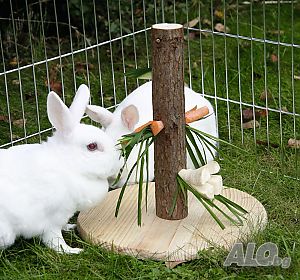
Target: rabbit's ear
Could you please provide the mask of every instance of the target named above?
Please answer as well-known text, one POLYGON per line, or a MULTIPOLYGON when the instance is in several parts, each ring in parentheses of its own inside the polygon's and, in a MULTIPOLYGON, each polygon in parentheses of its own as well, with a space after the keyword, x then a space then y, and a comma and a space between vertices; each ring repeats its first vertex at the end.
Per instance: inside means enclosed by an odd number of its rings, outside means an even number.
POLYGON ((80 122, 80 121, 84 114, 86 109, 87 104, 88 105, 90 97, 90 91, 88 87, 84 84, 82 84, 78 89, 75 96, 73 101, 69 109, 73 117, 75 122, 80 122))
POLYGON ((74 119, 68 107, 66 106, 55 92, 51 91, 48 95, 47 102, 47 111, 49 120, 52 125, 59 131, 66 133, 68 133, 72 131, 75 125, 74 119))
POLYGON ((86 113, 90 118, 96 122, 100 123, 104 128, 108 127, 111 123, 113 119, 113 113, 102 107, 94 105, 88 105, 86 108, 86 113))
POLYGON ((137 107, 134 105, 129 105, 122 110, 121 115, 122 121, 125 126, 130 130, 133 130, 135 125, 138 123, 139 119, 139 113, 137 107))

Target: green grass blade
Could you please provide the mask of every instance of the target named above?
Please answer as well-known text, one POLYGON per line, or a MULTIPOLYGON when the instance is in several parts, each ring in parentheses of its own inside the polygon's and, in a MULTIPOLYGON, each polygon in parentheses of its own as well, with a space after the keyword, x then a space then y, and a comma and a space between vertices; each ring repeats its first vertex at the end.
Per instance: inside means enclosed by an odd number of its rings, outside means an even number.
MULTIPOLYGON (((204 145, 208 145, 212 147, 216 152, 221 154, 221 152, 219 148, 215 145, 212 143, 206 138, 209 138, 202 135, 202 134, 192 130, 191 129, 192 133, 194 133, 199 140, 200 141, 204 143, 206 144, 204 145)), ((211 150, 211 153, 214 157, 214 154, 211 150)))
POLYGON ((131 78, 140 79, 151 79, 152 75, 152 68, 138 68, 136 69, 127 70, 126 72, 126 76, 131 78))
POLYGON ((184 203, 187 204, 188 200, 187 190, 184 186, 183 184, 179 184, 179 186, 184 198, 184 203))
POLYGON ((129 151, 127 158, 128 158, 130 153, 136 144, 139 143, 140 139, 142 138, 143 130, 141 131, 140 132, 135 134, 132 138, 126 145, 124 148, 126 151, 129 151))
MULTIPOLYGON (((214 157, 215 159, 217 151, 217 147, 214 145, 213 144, 214 153, 211 148, 208 144, 207 142, 209 142, 205 137, 204 139, 206 140, 201 139, 201 138, 197 133, 196 136, 199 142, 203 145, 205 145, 205 146, 211 155, 213 159, 214 157)), ((205 149, 203 149, 204 151, 205 153, 205 149)))
MULTIPOLYGON (((118 198, 117 204, 115 212, 115 217, 119 216, 118 215, 121 204, 126 187, 130 177, 132 175, 133 171, 137 165, 137 163, 135 163, 132 167, 128 174, 127 178, 123 186, 122 187, 120 194, 118 198)), ((147 153, 148 149, 145 149, 141 155, 142 158, 146 153, 147 153)), ((153 142, 154 140, 154 137, 150 140, 148 148, 153 142)))
POLYGON ((198 132, 198 133, 211 139, 224 144, 232 147, 241 151, 245 153, 246 152, 247 154, 247 151, 235 145, 233 145, 233 144, 221 139, 209 134, 199 130, 190 126, 189 126, 191 131, 198 132))
POLYGON ((198 147, 197 143, 193 135, 189 129, 186 129, 186 135, 190 141, 196 152, 197 156, 201 163, 201 165, 205 165, 206 163, 206 161, 205 161, 201 152, 198 147))
POLYGON ((234 209, 233 207, 228 204, 224 203, 223 203, 230 212, 237 218, 241 225, 242 223, 243 225, 243 220, 240 218, 243 217, 243 214, 242 214, 234 209))
MULTIPOLYGON (((146 182, 145 195, 146 211, 148 210, 148 195, 149 179, 149 149, 148 149, 145 157, 146 161, 146 182)), ((149 147, 149 139, 147 139, 146 142, 146 147, 149 147)))
POLYGON ((224 201, 235 208, 236 209, 244 214, 246 214, 249 212, 242 207, 236 203, 228 199, 222 195, 216 195, 215 198, 216 199, 220 201, 220 202, 224 201))
POLYGON ((139 165, 141 159, 141 155, 144 144, 144 141, 141 141, 138 153, 137 160, 137 166, 136 171, 135 182, 138 182, 137 178, 138 176, 138 170, 140 166, 139 165))
POLYGON ((116 178, 112 184, 112 186, 116 186, 118 182, 119 182, 123 171, 125 166, 125 162, 124 164, 121 168, 116 178))
POLYGON ((244 214, 240 212, 235 208, 229 204, 223 201, 220 201, 220 203, 222 203, 226 206, 228 210, 232 212, 232 214, 234 214, 238 220, 242 223, 244 221, 240 218, 244 218, 245 220, 244 214))
MULTIPOLYGON (((235 220, 227 214, 220 208, 214 203, 212 202, 213 203, 213 207, 215 208, 225 216, 223 217, 225 217, 232 223, 236 225, 242 225, 243 223, 243 222, 240 217, 239 215, 236 215, 236 211, 233 210, 235 209, 233 209, 229 207, 229 208, 227 207, 230 212, 236 217, 238 221, 235 220)), ((207 198, 206 200, 208 200, 207 198)))
MULTIPOLYGON (((231 217, 219 207, 212 201, 206 198, 200 193, 195 189, 187 183, 178 175, 178 180, 181 184, 182 185, 194 194, 198 199, 201 198, 201 204, 206 203, 204 204, 208 207, 205 207, 206 209, 210 207, 214 208, 217 210, 227 219, 233 224, 237 225, 241 225, 243 224, 243 220, 241 219, 242 215, 235 210, 236 209, 222 200, 223 196, 221 198, 218 196, 214 196, 217 197, 217 200, 224 204, 227 208, 237 219, 237 221, 231 217)), ((215 218, 217 217, 215 216, 212 217, 218 222, 215 218)), ((242 207, 238 205, 239 207, 243 209, 242 207)), ((227 199, 227 200, 231 202, 231 201, 227 199)), ((209 213, 211 214, 210 210, 209 213)), ((220 219, 219 222, 221 222, 220 219)), ((219 223, 218 224, 221 226, 219 223)))
POLYGON ((176 178, 177 182, 177 185, 176 192, 175 192, 173 197, 171 206, 169 210, 169 215, 172 215, 174 211, 176 204, 179 193, 180 183, 181 182, 177 179, 179 178, 176 178))
POLYGON ((140 174, 138 188, 138 225, 141 226, 142 214, 142 201, 143 183, 143 175, 144 161, 144 157, 142 157, 141 160, 140 170, 140 174))
POLYGON ((186 142, 186 148, 190 157, 192 161, 194 166, 196 169, 200 167, 200 166, 195 156, 189 143, 188 142, 187 140, 186 142))
MULTIPOLYGON (((203 200, 205 202, 211 207, 216 209, 226 218, 232 223, 236 225, 238 225, 237 221, 236 221, 227 214, 212 201, 213 200, 208 199, 205 197, 195 189, 193 190, 198 193, 198 194, 203 200)), ((240 221, 241 223, 243 222, 241 221, 240 221)))

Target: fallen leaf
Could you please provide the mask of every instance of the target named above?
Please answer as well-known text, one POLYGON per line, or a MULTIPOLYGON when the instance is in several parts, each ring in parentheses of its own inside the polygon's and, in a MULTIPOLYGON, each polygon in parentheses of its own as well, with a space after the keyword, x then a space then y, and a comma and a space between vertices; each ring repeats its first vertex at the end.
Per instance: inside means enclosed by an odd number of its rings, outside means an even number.
POLYGON ((12 84, 15 85, 19 85, 20 83, 21 82, 17 79, 13 80, 12 79, 12 84))
POLYGON ((268 34, 273 35, 279 35, 277 34, 282 35, 284 34, 284 31, 282 30, 270 30, 272 31, 267 31, 268 34))
POLYGON ((264 101, 268 99, 268 100, 272 100, 273 98, 273 97, 270 91, 269 90, 266 90, 262 91, 260 96, 260 100, 264 101))
POLYGON ((295 148, 300 148, 300 140, 295 139, 291 138, 288 140, 288 147, 295 148))
POLYGON ((289 111, 286 106, 283 106, 281 109, 281 111, 285 112, 289 112, 289 111))
POLYGON ((17 66, 18 64, 17 58, 15 57, 14 57, 9 61, 9 65, 13 67, 17 66))
POLYGON ((300 76, 296 75, 294 75, 294 79, 296 80, 300 80, 300 76))
POLYGON ((87 64, 82 62, 77 62, 75 65, 76 72, 79 73, 86 73, 87 69, 90 70, 94 69, 94 65, 90 63, 87 64))
POLYGON ((243 41, 239 42, 240 47, 243 49, 248 49, 252 46, 251 45, 248 41, 243 41))
POLYGON ((253 119, 253 110, 249 108, 245 109, 242 111, 242 114, 243 122, 247 122, 253 119))
POLYGON ((62 92, 62 82, 58 81, 51 81, 50 84, 50 89, 54 91, 55 92, 60 95, 62 92))
POLYGON ((266 117, 268 114, 268 110, 267 109, 263 109, 261 110, 257 110, 256 109, 255 114, 261 117, 266 117))
POLYGON ((26 119, 17 119, 19 120, 15 120, 11 123, 14 123, 12 124, 19 127, 23 127, 26 123, 26 119))
POLYGON ((58 72, 59 70, 57 66, 53 66, 53 68, 52 66, 49 72, 49 78, 51 84, 51 81, 56 81, 58 72))
POLYGON ((105 95, 104 100, 110 102, 114 101, 114 97, 110 95, 111 96, 106 96, 105 95))
POLYGON ((7 121, 8 120, 8 116, 4 115, 0 115, 0 121, 7 121))
POLYGON ((215 17, 221 19, 225 18, 224 17, 224 16, 223 12, 219 10, 215 10, 214 13, 215 17))
POLYGON ((270 143, 266 142, 268 141, 256 140, 256 143, 260 145, 266 146, 270 146, 274 148, 279 148, 279 145, 278 144, 269 142, 270 143))
POLYGON ((190 27, 191 28, 196 26, 199 22, 199 18, 198 17, 192 20, 187 23, 184 24, 184 27, 190 27))
POLYGON ((278 56, 275 54, 271 54, 270 58, 273 63, 279 62, 278 61, 278 56))
POLYGON ((259 127, 260 126, 258 121, 250 120, 252 121, 247 122, 242 124, 243 129, 251 129, 255 127, 259 127))
POLYGON ((217 23, 214 28, 216 31, 226 33, 224 32, 228 33, 230 30, 226 25, 226 29, 225 31, 225 26, 223 24, 219 23, 217 23))
POLYGON ((191 30, 188 34, 188 36, 184 36, 184 39, 187 40, 187 39, 194 40, 196 37, 196 32, 191 32, 191 30))
POLYGON ((211 26, 212 25, 211 21, 207 19, 203 19, 202 22, 205 26, 206 25, 211 26))
MULTIPOLYGON (((249 121, 254 119, 253 113, 253 109, 249 108, 242 110, 242 114, 243 122, 245 123, 249 121)), ((268 111, 267 110, 263 110, 255 109, 255 119, 259 119, 261 117, 266 117, 268 113, 268 111)))
POLYGON ((201 36, 206 38, 210 36, 211 35, 207 32, 203 31, 202 33, 201 31, 201 36))
POLYGON ((237 9, 237 4, 229 4, 227 5, 226 6, 226 12, 228 13, 230 11, 234 10, 236 13, 237 9))
MULTIPOLYGON (((60 73, 60 68, 64 67, 63 66, 59 64, 55 64, 57 65, 52 66, 49 72, 49 79, 50 89, 56 91, 58 93, 62 92, 61 91, 61 86, 59 87, 60 86, 55 84, 57 83, 59 83, 61 84, 61 82, 57 82, 57 78, 59 71, 60 73)), ((45 86, 48 86, 48 79, 46 79, 45 82, 45 86)))

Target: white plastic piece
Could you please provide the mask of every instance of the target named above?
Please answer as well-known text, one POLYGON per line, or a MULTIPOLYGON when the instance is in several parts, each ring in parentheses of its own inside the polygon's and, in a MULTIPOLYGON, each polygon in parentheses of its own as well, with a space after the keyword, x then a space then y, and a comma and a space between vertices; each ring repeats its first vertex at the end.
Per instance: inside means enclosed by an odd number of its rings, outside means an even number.
POLYGON ((207 167, 205 166, 202 167, 195 170, 189 169, 182 169, 178 174, 187 182, 193 185, 199 186, 205 183, 209 180, 211 176, 207 167))
POLYGON ((211 200, 214 198, 214 195, 220 195, 223 189, 223 181, 221 175, 211 175, 220 172, 220 165, 216 161, 212 161, 207 164, 195 170, 189 169, 183 169, 178 173, 181 178, 191 185, 200 193, 207 198, 211 200))
POLYGON ((214 195, 218 195, 221 194, 221 193, 223 189, 223 183, 222 176, 220 175, 211 175, 211 177, 208 182, 210 184, 214 186, 214 195))
POLYGON ((206 184, 203 184, 199 186, 193 186, 195 189, 205 197, 211 200, 214 198, 214 186, 208 183, 204 183, 206 184))
POLYGON ((212 161, 208 162, 205 166, 202 167, 206 167, 209 171, 210 174, 215 174, 219 172, 220 170, 220 164, 219 166, 218 162, 214 161, 212 161))

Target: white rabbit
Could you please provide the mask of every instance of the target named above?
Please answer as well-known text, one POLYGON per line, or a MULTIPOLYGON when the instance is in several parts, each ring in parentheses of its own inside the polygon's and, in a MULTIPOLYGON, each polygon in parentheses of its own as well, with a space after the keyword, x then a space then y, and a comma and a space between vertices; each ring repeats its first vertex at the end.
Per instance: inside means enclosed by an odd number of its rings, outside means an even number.
POLYGON ((79 124, 88 103, 90 94, 89 89, 84 85, 80 85, 70 109, 63 103, 56 93, 50 91, 47 101, 48 118, 57 131, 42 144, 21 145, 7 149, 0 149, 0 249, 4 249, 13 244, 17 236, 28 238, 39 236, 44 244, 58 252, 73 253, 79 253, 82 249, 69 247, 65 242, 61 232, 62 228, 70 228, 67 222, 74 213, 91 207, 103 199, 108 191, 108 177, 118 172, 122 163, 119 158, 119 153, 116 149, 113 140, 107 134, 97 127, 91 125, 79 124))
MULTIPOLYGON (((106 133, 114 138, 116 142, 123 135, 131 133, 136 128, 153 119, 152 98, 152 82, 150 81, 139 87, 126 97, 119 105, 116 110, 112 113, 106 109, 95 105, 88 105, 86 112, 94 121, 101 123, 104 128, 106 133)), ((190 110, 196 106, 200 107, 207 106, 209 110, 209 115, 207 118, 191 123, 190 125, 195 128, 213 136, 218 138, 218 135, 214 110, 210 102, 198 93, 187 87, 184 88, 185 98, 185 111, 190 110)), ((124 183, 131 168, 135 162, 138 154, 139 147, 135 147, 130 155, 117 187, 121 187, 124 183)), ((149 180, 153 180, 154 176, 154 158, 153 145, 151 145, 149 155, 149 180)), ((204 150, 198 140, 199 148, 206 157, 208 162, 214 158, 206 147, 204 150)), ((187 158, 187 169, 194 169, 194 166, 189 156, 187 158)), ((128 182, 130 184, 135 183, 136 175, 135 177, 136 172, 133 172, 128 182)), ((209 141, 215 145, 216 145, 215 141, 209 141)))

